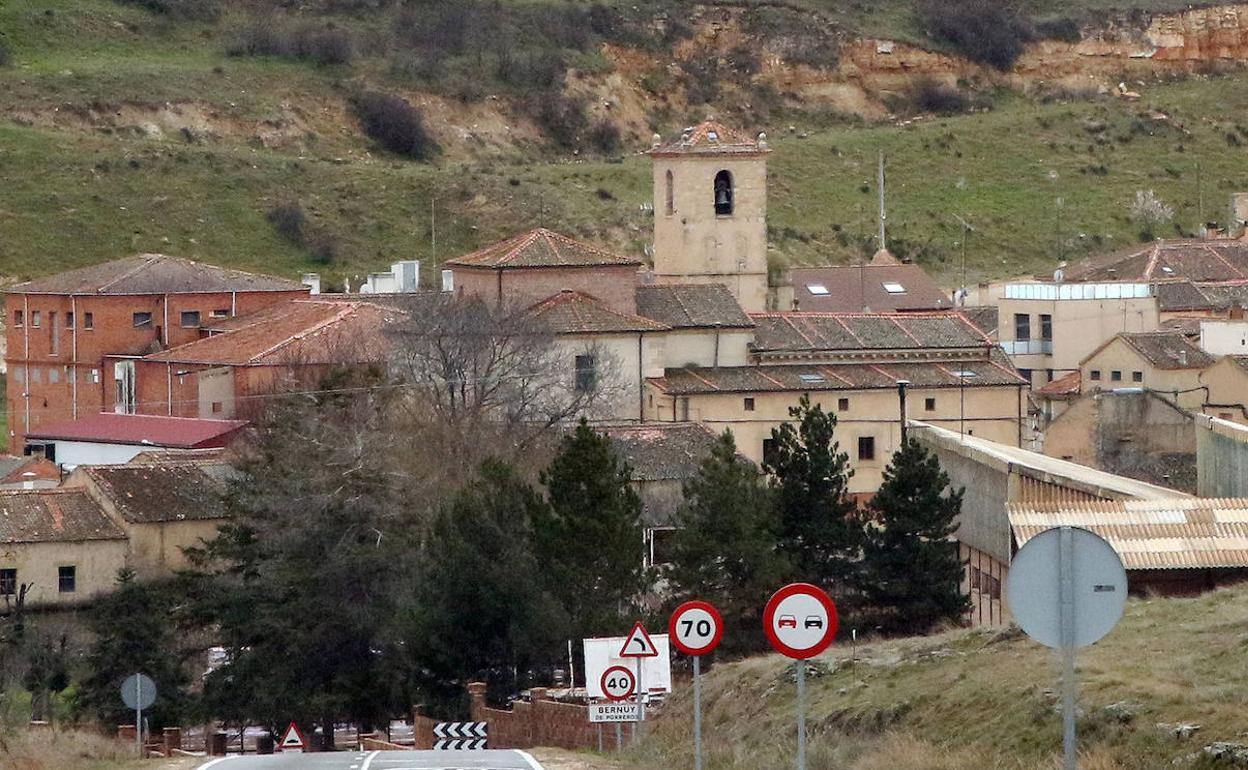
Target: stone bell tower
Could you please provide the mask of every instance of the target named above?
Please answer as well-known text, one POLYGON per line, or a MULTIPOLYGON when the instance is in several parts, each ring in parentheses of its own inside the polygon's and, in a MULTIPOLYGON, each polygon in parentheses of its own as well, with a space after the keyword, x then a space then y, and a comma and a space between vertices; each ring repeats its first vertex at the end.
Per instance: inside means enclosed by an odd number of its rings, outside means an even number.
POLYGON ((682 132, 680 138, 663 144, 657 135, 649 154, 652 158, 654 201, 654 272, 659 283, 725 283, 747 313, 766 311, 768 292, 766 242, 766 156, 770 151, 762 133, 757 140, 748 139, 709 119, 682 132))

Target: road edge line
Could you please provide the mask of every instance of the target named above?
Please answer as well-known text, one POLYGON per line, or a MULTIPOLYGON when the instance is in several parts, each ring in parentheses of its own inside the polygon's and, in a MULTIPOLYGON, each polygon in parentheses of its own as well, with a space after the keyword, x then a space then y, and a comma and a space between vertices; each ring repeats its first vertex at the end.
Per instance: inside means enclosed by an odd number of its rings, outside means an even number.
POLYGON ((380 750, 375 750, 369 753, 360 766, 359 770, 369 770, 369 768, 374 759, 381 753, 380 750))
POLYGON ((210 760, 202 765, 196 766, 195 770, 205 770, 225 761, 232 759, 236 759, 237 757, 228 756, 226 757, 221 757, 210 760))
POLYGON ((525 751, 520 750, 516 750, 516 753, 523 758, 532 770, 544 770, 543 768, 532 755, 525 751))

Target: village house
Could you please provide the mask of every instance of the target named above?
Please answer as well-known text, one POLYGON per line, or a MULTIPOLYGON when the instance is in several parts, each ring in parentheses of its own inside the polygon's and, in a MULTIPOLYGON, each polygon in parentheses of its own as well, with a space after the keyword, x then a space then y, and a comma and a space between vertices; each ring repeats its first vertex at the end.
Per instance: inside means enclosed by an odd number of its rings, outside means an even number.
POLYGON ((111 371, 104 373, 106 355, 139 356, 199 339, 203 326, 307 294, 307 288, 296 282, 216 267, 166 255, 146 254, 74 270, 5 288, 8 445, 11 452, 22 452, 27 434, 47 423, 66 421, 108 410, 132 411, 133 361, 119 359, 110 363, 111 371))
POLYGON ((1205 393, 1199 386, 1200 372, 1215 363, 1215 358, 1204 351, 1186 335, 1175 332, 1155 332, 1118 334, 1100 346, 1079 363, 1079 374, 1083 393, 1124 388, 1141 388, 1168 394, 1178 406, 1199 410, 1205 400, 1205 393))
POLYGON ((814 312, 893 312, 946 310, 955 306, 951 298, 918 264, 902 263, 886 250, 881 250, 868 262, 853 266, 793 267, 788 272, 788 285, 779 287, 777 308, 814 312))
POLYGON ((1248 355, 1225 355, 1199 373, 1199 384, 1205 390, 1202 411, 1211 416, 1248 426, 1248 355))

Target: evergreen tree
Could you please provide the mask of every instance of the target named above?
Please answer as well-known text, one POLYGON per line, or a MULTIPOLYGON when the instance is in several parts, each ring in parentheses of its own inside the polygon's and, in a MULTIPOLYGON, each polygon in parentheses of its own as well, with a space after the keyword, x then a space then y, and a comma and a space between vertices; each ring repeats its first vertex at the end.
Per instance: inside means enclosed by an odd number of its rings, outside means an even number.
POLYGON ((576 429, 562 439, 557 454, 541 476, 550 506, 540 509, 534 521, 537 555, 545 573, 550 577, 549 589, 567 611, 575 638, 617 632, 621 618, 632 605, 644 586, 642 563, 644 540, 640 499, 630 483, 631 468, 617 456, 608 437, 595 431, 582 419, 576 429))
POLYGON ((873 521, 867 524, 864 556, 863 592, 881 628, 890 633, 924 633, 942 621, 956 621, 969 606, 960 589, 963 572, 956 542, 950 539, 957 527, 954 521, 961 509, 963 490, 949 490, 949 479, 935 456, 917 442, 909 438, 896 453, 884 473, 884 481, 867 509, 873 521))
POLYGON ((163 583, 138 583, 132 570, 123 569, 118 574, 116 591, 98 600, 88 613, 89 626, 96 637, 87 655, 87 675, 81 685, 82 703, 106 725, 133 724, 134 712, 122 704, 118 689, 129 675, 140 672, 151 676, 157 687, 157 701, 144 713, 153 727, 177 723, 186 705, 186 689, 189 679, 179 647, 177 629, 170 619, 175 602, 169 586, 163 583))
POLYGON ((479 470, 478 479, 463 488, 438 514, 423 548, 421 576, 411 602, 404 602, 405 637, 413 669, 419 672, 417 684, 426 700, 442 704, 463 700, 463 682, 484 676, 495 692, 514 693, 520 686, 512 672, 523 672, 536 663, 559 658, 560 642, 566 638, 567 619, 557 600, 546 590, 545 566, 540 566, 533 552, 532 519, 546 506, 540 495, 522 480, 510 466, 489 460, 479 470))
POLYGON ((684 501, 677 515, 678 528, 671 543, 671 567, 668 573, 676 600, 699 599, 715 604, 723 616, 726 629, 722 649, 732 652, 753 652, 765 646, 760 630, 762 611, 770 594, 782 583, 790 567, 776 548, 779 521, 771 493, 756 465, 738 455, 731 431, 724 431, 692 480, 684 486, 684 501))
POLYGON ((840 451, 835 436, 836 416, 815 405, 804 395, 797 406, 789 409, 792 420, 772 430, 773 448, 763 467, 772 475, 780 521, 780 550, 790 561, 795 579, 811 582, 835 593, 842 593, 851 577, 861 550, 862 528, 855 515, 856 505, 847 488, 853 472, 846 453, 840 451))

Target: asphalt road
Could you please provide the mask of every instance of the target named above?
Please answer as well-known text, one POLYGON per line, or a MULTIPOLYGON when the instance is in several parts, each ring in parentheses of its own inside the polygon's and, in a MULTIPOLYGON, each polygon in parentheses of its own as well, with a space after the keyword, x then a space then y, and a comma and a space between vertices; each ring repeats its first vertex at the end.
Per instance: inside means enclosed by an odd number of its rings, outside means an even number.
POLYGON ((542 766, 526 752, 511 750, 483 750, 479 751, 394 751, 313 753, 304 755, 291 754, 262 756, 237 756, 214 759, 199 766, 198 770, 295 770, 543 770, 542 766))

